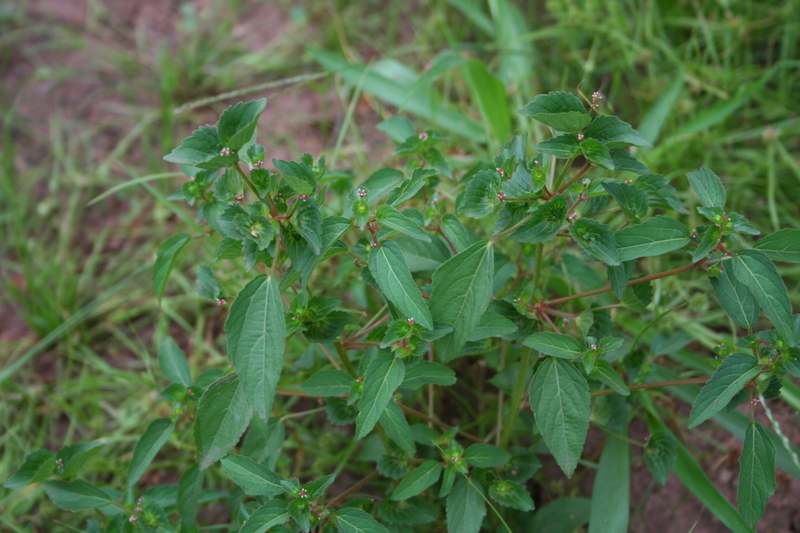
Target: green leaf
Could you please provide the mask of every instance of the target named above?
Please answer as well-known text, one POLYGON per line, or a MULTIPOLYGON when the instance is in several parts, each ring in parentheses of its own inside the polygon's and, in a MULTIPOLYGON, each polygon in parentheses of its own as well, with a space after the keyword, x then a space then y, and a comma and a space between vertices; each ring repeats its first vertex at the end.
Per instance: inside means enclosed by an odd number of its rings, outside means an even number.
POLYGON ((544 354, 566 359, 574 359, 580 356, 584 349, 583 345, 577 340, 570 336, 566 335, 549 332, 539 332, 531 335, 523 341, 524 345, 539 351, 544 354))
POLYGON ((753 247, 757 249, 772 259, 780 261, 793 262, 800 262, 800 229, 794 229, 786 228, 775 232, 758 240, 753 247))
POLYGON ((515 231, 508 236, 518 242, 533 243, 545 242, 555 236, 564 223, 568 213, 565 197, 560 195, 554 197, 548 202, 539 206, 533 211, 531 219, 515 231))
POLYGON ((561 468, 568 477, 572 476, 582 452, 588 431, 590 411, 590 397, 586 380, 570 362, 556 358, 546 358, 535 374, 530 390, 530 401, 540 431, 545 442, 561 468))
POLYGON ((363 394, 359 404, 359 412, 356 422, 356 439, 359 440, 371 431, 379 419, 395 391, 402 383, 405 371, 404 362, 387 355, 378 355, 371 360, 365 374, 363 394))
POLYGON ((127 484, 128 488, 133 487, 139 480, 146 470, 152 460, 171 435, 175 427, 175 423, 171 420, 167 418, 160 418, 153 421, 146 430, 135 446, 132 458, 129 464, 127 474, 127 484))
POLYGON ((724 186, 718 176, 712 171, 704 167, 700 167, 692 171, 687 174, 692 188, 699 198, 704 207, 723 207, 725 203, 726 197, 724 186))
POLYGON ((245 430, 252 415, 252 409, 248 405, 237 375, 226 377, 209 387, 200 399, 194 429, 194 434, 200 470, 204 470, 221 458, 225 456, 238 441, 245 430))
POLYGON ((221 464, 227 473, 231 478, 247 495, 258 496, 274 496, 283 492, 281 485, 281 478, 275 473, 266 467, 257 463, 250 458, 234 454, 229 454, 221 460, 221 464))
POLYGON ((305 392, 313 396, 339 396, 348 394, 352 385, 354 378, 345 371, 329 369, 320 371, 314 374, 301 385, 301 389, 305 392))
POLYGON ((45 491, 52 502, 58 507, 65 510, 73 512, 90 509, 99 508, 109 504, 110 500, 109 496, 96 486, 84 480, 74 480, 74 481, 53 480, 44 482, 45 491))
POLYGON ((578 218, 569 229, 570 233, 575 240, 588 255, 601 261, 611 266, 619 265, 621 260, 615 239, 614 233, 610 231, 606 225, 590 218, 578 218))
POLYGON ((492 290, 492 281, 494 274, 494 256, 491 242, 480 241, 444 262, 433 274, 431 288, 431 314, 434 320, 453 327, 454 331, 436 342, 436 347, 444 363, 456 356, 467 341, 488 306, 492 290))
POLYGON ((645 462, 648 469, 656 480, 663 485, 665 485, 669 474, 677 457, 677 444, 672 434, 665 430, 656 430, 647 441, 645 446, 644 453, 645 462))
POLYGON ((770 497, 775 491, 775 463, 776 449, 766 431, 758 423, 751 423, 748 427, 740 457, 740 471, 738 493, 737 498, 739 511, 745 521, 754 529, 763 514, 770 497))
POLYGON ((489 496, 502 505, 524 511, 532 511, 535 507, 534 503, 528 491, 521 485, 513 481, 505 480, 494 480, 489 487, 489 496))
POLYGON ((628 529, 628 522, 630 511, 630 458, 629 443, 624 439, 611 434, 606 442, 601 456, 593 487, 589 528, 587 533, 626 533, 628 529))
POLYGON ((689 428, 695 427, 712 416, 727 405, 730 401, 742 388, 747 382, 753 379, 761 373, 761 368, 757 361, 750 355, 742 353, 733 353, 725 358, 720 366, 716 369, 711 378, 702 389, 694 401, 688 423, 689 428))
POLYGON ((615 233, 614 237, 619 248, 619 257, 621 261, 627 261, 639 258, 660 255, 682 247, 688 243, 691 232, 675 218, 660 215, 649 218, 640 224, 625 227, 615 233))
POLYGON ((380 418, 380 421, 388 437, 410 456, 413 456, 416 452, 412 431, 400 407, 393 401, 389 401, 386 406, 380 418))
POLYGON ((177 497, 177 505, 182 521, 194 523, 197 517, 204 478, 204 473, 199 469, 199 465, 196 463, 183 472, 179 479, 177 497))
POLYGON ((334 523, 341 533, 388 533, 387 529, 364 511, 353 507, 349 507, 338 510, 333 516, 334 523))
POLYGON ((376 218, 381 224, 419 240, 428 242, 431 241, 430 237, 418 224, 395 208, 387 204, 383 204, 378 207, 376 211, 376 218))
MULTIPOLYGON (((225 299, 226 295, 222 290, 221 285, 219 280, 211 268, 206 265, 199 265, 196 283, 196 291, 200 297, 217 302, 221 299, 225 299)), ((239 249, 238 251, 241 252, 241 242, 236 242, 239 249)))
POLYGON ((769 258, 763 252, 756 250, 743 250, 733 258, 731 262, 733 266, 733 275, 751 291, 767 317, 775 327, 779 334, 789 346, 795 346, 794 322, 791 305, 786 287, 776 268, 769 258))
POLYGON ((708 277, 718 301, 727 314, 740 326, 744 328, 751 328, 757 323, 760 312, 759 304, 752 292, 748 289, 746 285, 733 276, 730 269, 720 270, 718 276, 708 277))
POLYGON ((461 63, 461 70, 468 85, 473 102, 476 102, 484 122, 492 133, 494 139, 499 142, 503 142, 511 136, 511 119, 505 87, 502 82, 490 74, 486 66, 481 60, 471 59, 461 63))
POLYGON ((233 106, 229 107, 222 113, 217 126, 220 140, 223 145, 233 151, 238 151, 253 138, 259 117, 266 107, 267 100, 263 98, 258 100, 245 103, 241 102, 233 106))
POLYGON ((44 449, 37 449, 26 456, 23 462, 6 482, 3 486, 8 489, 18 489, 30 484, 46 480, 55 472, 57 456, 52 452, 44 449))
POLYGON ((248 403, 260 419, 266 422, 270 416, 274 397, 281 371, 282 359, 285 347, 285 320, 277 280, 272 276, 259 276, 248 283, 238 296, 231 307, 225 326, 227 337, 228 354, 239 375, 242 391, 248 403))
POLYGON ((69 480, 77 476, 82 468, 91 457, 94 456, 105 443, 101 441, 82 443, 65 446, 56 454, 56 459, 61 461, 60 473, 61 477, 69 480))
POLYGON ((387 200, 387 204, 396 207, 400 205, 407 200, 413 198, 425 184, 425 179, 436 175, 436 170, 423 168, 418 168, 414 170, 411 178, 406 179, 396 188, 391 191, 387 200))
POLYGON ((510 334, 517 330, 518 326, 510 320, 496 313, 487 311, 482 315, 478 324, 467 339, 472 342, 487 338, 502 337, 510 334))
POLYGON ((393 140, 397 143, 401 143, 409 137, 415 134, 415 129, 413 123, 409 120, 400 116, 397 116, 384 120, 377 125, 376 129, 385 133, 393 140))
POLYGON ((235 165, 240 159, 234 150, 230 155, 223 155, 224 146, 221 142, 216 127, 204 126, 193 132, 191 136, 183 139, 180 146, 164 157, 166 161, 182 165, 188 165, 205 170, 217 170, 235 165))
POLYGON ((601 381, 607 385, 612 389, 619 394, 626 396, 630 395, 630 391, 628 387, 619 375, 607 361, 597 358, 594 363, 594 367, 591 376, 601 381))
POLYGON ((176 260, 180 252, 191 239, 190 235, 182 233, 177 235, 172 236, 159 246, 155 263, 153 269, 153 287, 160 303, 168 278, 174 266, 176 260))
POLYGON ((534 514, 530 530, 537 533, 573 533, 589 522, 590 516, 591 502, 590 498, 574 497, 568 497, 555 500, 542 507, 534 514))
POLYGON ((316 192, 317 186, 317 181, 316 176, 311 168, 305 164, 292 161, 287 161, 272 159, 273 163, 275 167, 283 176, 284 181, 295 191, 299 194, 311 196, 316 192))
POLYGON ((238 533, 264 533, 273 527, 283 524, 288 518, 287 503, 279 500, 270 500, 251 514, 238 533))
POLYGON ((610 149, 609 153, 614 163, 615 169, 619 171, 628 171, 640 175, 647 174, 651 172, 649 168, 635 158, 624 149, 610 149))
POLYGON ((423 463, 406 476, 393 491, 391 497, 392 500, 404 500, 410 498, 419 494, 438 481, 441 475, 442 469, 441 462, 432 460, 423 463))
POLYGON ((722 237, 722 231, 720 227, 716 225, 710 225, 703 235, 703 237, 693 255, 692 261, 696 262, 706 257, 719 243, 722 237))
POLYGON ((499 203, 498 196, 502 181, 500 174, 494 170, 482 170, 474 175, 467 186, 458 208, 459 214, 464 214, 470 217, 477 218, 482 218, 492 213, 495 207, 499 203))
POLYGON ((576 134, 570 133, 566 133, 555 137, 547 139, 536 145, 532 148, 540 153, 554 156, 559 159, 571 159, 580 155, 581 151, 580 143, 576 134))
POLYGON ((401 387, 413 390, 419 389, 423 385, 431 383, 431 384, 447 386, 453 385, 456 381, 455 372, 448 367, 439 363, 424 361, 420 361, 406 371, 401 387))
POLYGON ((616 200, 628 220, 633 223, 639 223, 641 219, 645 217, 649 208, 649 200, 645 192, 632 185, 614 182, 603 182, 602 185, 607 192, 616 200))
POLYGON ((293 218, 294 223, 297 230, 303 237, 313 251, 315 255, 319 255, 321 251, 321 237, 323 233, 322 216, 319 206, 315 200, 311 197, 299 200, 300 204, 293 218))
POLYGON ((605 168, 611 170, 615 170, 614 161, 609 152, 609 149, 602 143, 593 139, 587 138, 580 142, 581 151, 588 162, 605 168))
POLYGON ((380 246, 372 248, 369 255, 369 269, 387 299, 393 304, 404 314, 426 329, 433 329, 433 321, 429 310, 417 286, 414 282, 402 252, 397 244, 392 241, 383 241, 380 246))
POLYGON ((158 360, 160 369, 165 378, 171 383, 175 383, 190 387, 192 384, 191 373, 187 359, 177 344, 171 336, 166 336, 162 342, 159 348, 158 360))
POLYGON ((486 511, 485 501, 479 489, 466 476, 459 476, 447 498, 446 505, 447 529, 449 533, 479 533, 486 511))
POLYGON ((622 299, 624 293, 627 288, 627 284, 632 274, 635 263, 634 261, 624 261, 620 265, 612 266, 607 266, 607 277, 614 293, 618 299, 622 299))
POLYGON ((560 132, 576 133, 589 125, 592 119, 586 112, 582 102, 575 95, 565 92, 556 91, 543 95, 538 95, 518 113, 528 116, 560 132))
POLYGON ((483 468, 492 468, 504 466, 512 457, 511 453, 501 448, 486 444, 476 443, 469 446, 465 451, 463 458, 472 466, 483 468))
POLYGON ((609 149, 623 148, 628 146, 651 147, 651 145, 639 132, 635 130, 627 123, 614 116, 608 115, 598 115, 586 129, 584 134, 587 139, 593 139, 602 143, 609 149))

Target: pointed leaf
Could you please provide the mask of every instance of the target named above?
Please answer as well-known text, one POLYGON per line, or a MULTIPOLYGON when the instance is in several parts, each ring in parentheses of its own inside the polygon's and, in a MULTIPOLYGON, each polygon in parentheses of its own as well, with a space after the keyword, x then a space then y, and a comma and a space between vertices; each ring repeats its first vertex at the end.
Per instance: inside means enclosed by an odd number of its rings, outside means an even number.
POLYGON ((627 284, 632 274, 635 263, 634 261, 624 261, 620 265, 612 266, 607 266, 607 277, 614 293, 618 299, 622 299, 624 293, 627 288, 627 284))
POLYGON ((146 430, 135 446, 132 458, 129 464, 127 474, 127 484, 129 488, 134 486, 139 480, 146 470, 152 460, 171 435, 175 427, 175 423, 171 420, 167 418, 160 418, 153 421, 146 430))
POLYGON ((570 336, 566 335, 549 332, 539 332, 531 335, 523 341, 524 345, 539 351, 544 354, 566 359, 574 359, 580 356, 584 349, 583 345, 577 340, 570 336))
POLYGON ((166 336, 162 342, 159 348, 158 360, 161 371, 165 378, 171 383, 175 383, 190 387, 192 384, 191 373, 187 359, 177 344, 171 336, 166 336))
POLYGON ((74 512, 102 507, 110 503, 110 497, 99 488, 84 480, 79 479, 73 481, 53 480, 44 482, 45 491, 52 502, 59 508, 69 511, 74 512))
POLYGON ((404 500, 410 498, 419 494, 438 481, 441 475, 442 469, 440 462, 431 460, 423 463, 406 476, 398 485, 392 493, 391 500, 404 500))
POLYGON ((497 171, 491 170, 482 170, 474 175, 468 184, 458 208, 460 214, 464 214, 470 217, 477 218, 482 218, 492 213, 499 202, 498 195, 501 187, 502 179, 497 171))
POLYGON ((418 224, 390 205, 386 204, 379 206, 376 211, 376 218, 381 224, 419 240, 428 242, 431 240, 429 235, 418 224))
POLYGON ((750 355, 742 353, 733 353, 725 358, 695 399, 687 425, 691 429, 709 418, 725 407, 747 382, 753 379, 761 373, 761 368, 757 361, 750 355))
POLYGON ((295 191, 299 194, 311 196, 316 192, 317 184, 317 180, 315 174, 309 166, 302 163, 291 161, 286 161, 273 159, 273 165, 283 176, 284 181, 295 191))
POLYGON ((740 326, 744 328, 751 328, 757 323, 760 313, 760 308, 758 302, 753 294, 746 285, 733 276, 730 269, 720 270, 718 276, 708 277, 718 301, 727 314, 740 326))
POLYGON ((610 182, 605 182, 601 184, 607 192, 616 200, 628 220, 634 223, 639 223, 640 219, 645 217, 649 208, 649 200, 645 192, 632 185, 622 183, 610 182))
POLYGON ((433 321, 431 317, 431 313, 411 275, 402 252, 397 244, 392 241, 384 241, 381 245, 373 248, 369 255, 369 269, 387 299, 396 306, 405 315, 426 329, 433 329, 433 321))
POLYGON ((379 419, 395 391, 402 383, 405 371, 404 362, 387 355, 378 355, 370 362, 365 375, 363 394, 358 406, 359 412, 356 422, 356 439, 359 440, 371 431, 379 419))
POLYGON ((183 233, 172 236, 159 246, 155 263, 153 269, 153 287, 159 302, 160 303, 168 278, 174 266, 176 260, 180 252, 191 239, 190 235, 183 233))
POLYGON ((621 260, 615 239, 614 233, 610 231, 606 225, 590 218, 579 218, 575 222, 569 229, 570 233, 576 241, 587 254, 611 266, 619 265, 621 260))
POLYGON ((387 200, 387 204, 396 207, 400 205, 407 200, 415 196, 420 189, 425 185, 425 179, 437 175, 436 169, 418 168, 414 170, 411 178, 405 180, 396 188, 391 191, 387 200))
POLYGON ((777 231, 760 239, 754 244, 754 248, 759 250, 772 259, 780 261, 793 262, 800 262, 800 229, 795 229, 785 228, 777 231))
POLYGON ((21 488, 32 483, 43 481, 53 475, 56 467, 56 456, 53 452, 43 449, 38 449, 28 454, 25 458, 23 462, 6 482, 3 486, 8 489, 16 489, 21 488))
POLYGON ((388 437, 410 456, 413 456, 416 452, 412 431, 400 407, 393 401, 389 401, 380 417, 380 421, 388 437))
POLYGON ((614 161, 609 152, 609 149, 602 143, 594 139, 587 138, 580 142, 580 148, 582 153, 588 162, 605 168, 611 170, 615 170, 614 161))
POLYGON ((677 457, 677 444, 672 434, 664 430, 656 430, 650 437, 645 445, 644 456, 646 464, 648 469, 656 480, 663 485, 665 485, 669 474, 677 457))
POLYGON ((501 448, 486 444, 476 443, 469 446, 465 451, 463 458, 472 466, 483 468, 493 468, 503 466, 509 462, 512 457, 511 453, 501 448))
POLYGON ((534 510, 535 506, 529 492, 521 485, 513 481, 505 480, 494 480, 489 487, 489 496, 494 500, 504 506, 514 508, 523 511, 530 511, 534 510))
POLYGON ((725 203, 726 197, 724 186, 718 176, 712 171, 704 167, 701 167, 692 171, 687 174, 692 188, 700 199, 704 207, 723 207, 725 203))
POLYGON ((601 381, 607 385, 612 389, 619 394, 626 396, 630 395, 630 391, 628 387, 619 375, 607 361, 598 358, 594 363, 594 367, 591 376, 601 381))
POLYGON ((246 429, 252 414, 252 408, 248 405, 237 375, 233 375, 225 378, 212 385, 202 396, 198 407, 194 431, 194 435, 200 469, 203 470, 227 454, 238 441, 246 429))
POLYGON ((630 146, 647 147, 651 147, 651 145, 639 132, 635 130, 627 123, 614 116, 608 115, 598 115, 586 129, 584 133, 585 137, 596 140, 604 144, 609 149, 621 148, 630 146))
POLYGON ((322 219, 322 215, 319 206, 315 200, 311 197, 299 200, 300 204, 294 216, 293 220, 298 231, 303 237, 315 255, 319 255, 321 251, 321 240, 323 232, 322 219))
POLYGON ((763 252, 756 250, 743 250, 732 259, 733 275, 751 291, 766 315, 786 343, 790 346, 795 346, 794 322, 791 305, 786 287, 776 268, 769 258, 763 252))
POLYGON ((558 131, 575 133, 585 128, 592 121, 591 117, 587 114, 582 102, 572 93, 553 91, 548 94, 536 96, 534 100, 526 105, 519 113, 528 116, 558 131))
POLYGON ((532 148, 540 153, 554 156, 558 159, 569 159, 577 157, 581 152, 581 147, 577 135, 572 133, 566 133, 555 137, 547 139, 536 145, 532 148))
POLYGON ((445 363, 455 357, 464 345, 488 306, 492 290, 492 281, 494 274, 494 256, 491 242, 480 241, 443 263, 433 274, 431 289, 431 314, 436 321, 453 327, 454 331, 435 343, 445 363))
POLYGON ((217 126, 221 143, 226 147, 233 151, 238 151, 253 138, 258 120, 267 103, 265 98, 245 103, 241 102, 228 108, 222 113, 217 126))
POLYGON ((419 389, 423 385, 431 383, 431 384, 447 386, 453 385, 456 381, 455 372, 448 367, 439 363, 425 361, 421 361, 406 371, 401 387, 413 390, 419 389))
POLYGON ((447 526, 448 533, 479 533, 486 511, 486 505, 480 490, 469 479, 462 475, 456 481, 447 498, 446 504, 447 526))
POLYGON ((314 374, 301 385, 301 389, 305 392, 313 396, 340 396, 349 393, 351 387, 354 379, 350 374, 342 370, 337 370, 329 369, 320 371, 314 374))
POLYGON ((612 434, 606 442, 601 456, 593 487, 589 528, 587 533, 627 533, 630 510, 630 447, 629 442, 612 434))
POLYGON ((65 446, 57 453, 56 457, 63 465, 60 469, 62 478, 69 480, 77 476, 83 467, 90 458, 96 454, 105 443, 101 441, 94 441, 96 442, 82 443, 65 446))
MULTIPOLYGON (((196 291, 201 298, 211 300, 216 302, 221 299, 227 298, 222 290, 221 285, 219 280, 211 268, 206 265, 199 265, 196 281, 196 291)), ((236 243, 239 248, 238 252, 241 252, 241 241, 236 243)))
POLYGON ((258 496, 273 496, 282 493, 281 478, 275 473, 266 467, 257 463, 250 458, 234 454, 229 454, 221 460, 222 466, 231 478, 247 495, 258 496))
POLYGON ((231 307, 225 326, 229 356, 238 373, 242 390, 248 403, 260 419, 266 422, 270 416, 274 397, 281 371, 282 359, 285 347, 285 320, 277 280, 272 276, 259 276, 248 283, 238 296, 231 307))
POLYGON ((334 522, 341 533, 388 533, 388 530, 374 519, 371 515, 360 509, 351 507, 341 509, 334 514, 333 518, 334 522))
POLYGON ((472 99, 477 105, 485 124, 487 124, 495 140, 502 142, 511 136, 511 115, 509 111, 506 90, 502 82, 493 76, 482 61, 475 59, 471 59, 461 63, 461 70, 469 88, 472 99))
POLYGON ((776 449, 766 431, 758 423, 751 423, 748 427, 740 457, 740 470, 738 494, 737 499, 740 513, 745 521, 754 529, 763 514, 770 497, 775 491, 775 463, 776 449))
POLYGON ((554 197, 548 202, 537 207, 532 214, 532 218, 515 231, 508 236, 517 242, 532 243, 544 242, 555 236, 565 221, 568 213, 565 197, 560 195, 554 197))
POLYGON ((545 442, 561 468, 568 477, 572 476, 582 452, 588 431, 590 410, 590 397, 586 380, 570 362, 561 359, 548 357, 540 366, 535 375, 530 390, 530 401, 540 431, 545 442))
POLYGON ((181 516, 181 520, 191 523, 196 521, 204 479, 204 472, 199 469, 199 465, 195 463, 181 474, 178 484, 177 503, 178 510, 181 516))
POLYGON ((223 155, 225 146, 221 143, 216 127, 204 126, 193 132, 191 136, 183 139, 180 146, 164 157, 166 161, 182 165, 187 165, 206 170, 217 170, 235 165, 240 159, 234 150, 230 155, 223 155))
POLYGON ((722 235, 722 231, 720 227, 716 225, 710 225, 703 235, 703 237, 693 255, 692 261, 696 262, 707 256, 720 242, 722 235))
POLYGON ((643 257, 661 255, 684 246, 689 241, 690 233, 686 227, 674 218, 661 215, 652 217, 637 225, 628 226, 616 232, 614 237, 619 248, 619 257, 621 261, 627 261, 643 257))
POLYGON ((510 334, 517 330, 518 326, 510 320, 496 313, 486 311, 482 316, 478 324, 467 339, 472 342, 487 338, 498 337, 502 337, 510 334))
POLYGON ((273 527, 283 524, 288 518, 287 503, 279 500, 271 500, 252 513, 238 533, 264 533, 273 527))

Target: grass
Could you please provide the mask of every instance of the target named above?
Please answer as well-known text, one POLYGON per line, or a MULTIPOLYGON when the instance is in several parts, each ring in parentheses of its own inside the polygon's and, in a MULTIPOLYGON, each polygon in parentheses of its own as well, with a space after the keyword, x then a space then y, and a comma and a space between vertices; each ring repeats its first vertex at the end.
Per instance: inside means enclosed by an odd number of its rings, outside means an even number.
MULTIPOLYGON (((145 186, 125 187, 90 206, 90 200, 118 184, 168 171, 160 158, 194 125, 208 120, 236 98, 193 108, 179 107, 202 98, 326 69, 304 45, 313 45, 357 66, 351 77, 326 75, 268 89, 267 151, 291 156, 317 142, 344 167, 368 173, 387 152, 385 138, 371 127, 396 111, 393 102, 447 130, 442 114, 477 124, 498 124, 497 115, 511 109, 514 132, 530 128, 530 121, 513 113, 539 92, 554 90, 602 91, 605 106, 659 142, 641 155, 648 164, 685 188, 684 173, 702 164, 714 169, 729 185, 731 209, 742 212, 759 228, 798 227, 800 122, 795 113, 800 79, 800 3, 784 1, 725 3, 698 0, 668 3, 573 1, 518 6, 501 0, 421 2, 409 10, 396 3, 307 2, 303 7, 281 0, 270 14, 253 2, 212 2, 200 11, 186 3, 147 23, 166 28, 169 37, 159 37, 132 12, 129 18, 89 1, 83 22, 68 23, 24 0, 0 3, 0 69, 4 74, 2 138, 0 158, 0 290, 5 313, 12 309, 25 326, 26 334, 1 338, 0 426, 10 429, 0 436, 0 479, 6 479, 29 450, 94 439, 106 439, 108 448, 95 465, 94 475, 123 480, 123 459, 131 453, 133 441, 161 407, 153 372, 155 346, 169 332, 184 342, 197 371, 222 362, 221 317, 192 298, 194 272, 178 267, 161 308, 154 302, 147 270, 158 244, 193 215, 162 200, 178 186, 177 178, 152 179, 145 186), (464 65, 451 66, 432 79, 418 77, 447 49, 482 62, 507 87, 507 100, 488 99, 479 77, 466 84, 464 65)), ((58 512, 36 487, 18 493, 0 489, 0 527, 13 531, 66 531, 79 526, 81 517, 58 512)), ((465 168, 494 149, 477 138, 464 138, 453 125, 448 149, 454 169, 465 168)), ((701 321, 707 346, 728 323, 699 309, 672 314, 661 328, 694 328, 701 321)), ((800 271, 785 269, 793 301, 800 302, 800 271)), ((695 285, 681 287, 690 300, 695 285)), ((532 129, 534 141, 547 133, 532 129)))

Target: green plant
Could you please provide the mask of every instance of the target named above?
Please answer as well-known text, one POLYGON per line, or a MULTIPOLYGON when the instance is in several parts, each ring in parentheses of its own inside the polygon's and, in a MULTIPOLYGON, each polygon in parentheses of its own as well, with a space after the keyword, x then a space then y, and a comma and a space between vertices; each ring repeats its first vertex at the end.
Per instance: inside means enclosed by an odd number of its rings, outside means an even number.
POLYGON ((4 486, 14 489, 42 481, 53 503, 69 511, 97 510, 87 531, 199 531, 214 520, 200 509, 228 508, 223 525, 245 531, 433 531, 526 530, 535 506, 529 490, 548 453, 568 478, 577 473, 580 463, 597 469, 592 500, 553 502, 591 511, 577 513, 592 531, 627 531, 631 448, 638 449, 655 479, 664 484, 671 470, 730 530, 752 531, 775 488, 775 465, 798 475, 800 461, 766 406, 799 376, 798 327, 785 285, 772 261, 800 262, 800 229, 782 229, 749 244, 758 231, 739 214, 725 211, 726 193, 720 178, 702 166, 687 176, 705 222, 691 231, 673 213, 689 214, 675 188, 625 150, 650 144, 623 120, 598 113, 600 93, 582 101, 571 93, 554 92, 537 97, 520 111, 556 133, 531 149, 525 134, 510 139, 493 160, 477 163, 457 182, 439 146, 444 137, 433 130, 418 132, 404 117, 389 118, 378 127, 395 141, 404 168, 383 167, 363 181, 305 153, 298 161, 271 160, 277 173, 264 168, 265 149, 256 143, 256 124, 267 102, 263 99, 227 108, 216 127, 200 127, 164 159, 179 164, 190 178, 171 198, 196 206, 206 235, 175 234, 160 246, 152 274, 158 300, 184 247, 212 248, 208 263, 197 267, 197 293, 229 310, 224 329, 230 367, 208 369, 194 376, 177 342, 167 335, 158 347, 158 366, 169 385, 158 395, 170 405, 169 415, 154 419, 134 447, 124 487, 113 479, 102 488, 78 476, 100 447, 98 442, 32 452, 4 486), (694 397, 688 427, 724 417, 731 432, 744 435, 737 511, 715 489, 692 456, 662 421, 664 410, 654 399, 664 389, 684 397, 694 384, 705 384, 694 397), (713 375, 674 376, 657 355, 680 352, 651 329, 684 306, 706 302, 712 292, 732 322, 731 335, 710 360, 713 375), (171 472, 178 484, 153 484, 144 477, 166 442, 196 455, 193 463, 171 472), (607 435, 597 466, 582 460, 591 424, 607 435), (680 279, 692 275, 708 277, 706 293, 678 299, 680 279), (645 421, 651 435, 645 443, 628 436, 635 420, 645 421), (759 401, 775 427, 774 432, 755 421, 759 401), (749 401, 749 418, 734 409, 749 401), (774 329, 760 322, 761 311, 774 329))

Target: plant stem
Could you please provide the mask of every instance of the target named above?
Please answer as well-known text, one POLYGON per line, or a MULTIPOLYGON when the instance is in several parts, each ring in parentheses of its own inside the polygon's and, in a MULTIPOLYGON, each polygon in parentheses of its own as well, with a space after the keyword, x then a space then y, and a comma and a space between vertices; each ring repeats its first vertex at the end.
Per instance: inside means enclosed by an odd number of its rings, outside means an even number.
POLYGON ((261 197, 254 185, 250 179, 237 162, 233 167, 238 173, 242 178, 251 190, 261 202, 265 204, 268 203, 265 199, 261 197))
POLYGON ((591 163, 587 162, 576 174, 576 175, 561 187, 557 190, 555 194, 560 194, 567 190, 567 189, 585 174, 591 167, 591 163))
MULTIPOLYGON (((405 412, 426 421, 437 425, 446 429, 453 427, 446 423, 440 421, 414 409, 397 402, 397 405, 405 412)), ((459 430, 458 434, 477 443, 485 443, 485 441, 475 436, 461 430, 459 430)))
MULTIPOLYGON (((693 378, 687 378, 675 380, 634 385, 627 387, 631 390, 638 390, 652 388, 658 388, 691 384, 701 384, 705 383, 711 379, 710 377, 697 377, 693 378)), ((612 389, 605 389, 590 393, 590 396, 595 397, 615 393, 616 391, 612 389)))
POLYGON ((533 285, 535 289, 539 289, 540 285, 539 286, 542 268, 541 265, 543 257, 543 253, 544 243, 539 242, 536 246, 536 251, 534 267, 533 280, 533 285))
POLYGON ((524 396, 527 383, 527 371, 532 350, 526 346, 522 353, 520 361, 520 367, 518 371, 517 378, 509 404, 510 411, 504 428, 501 443, 501 448, 506 448, 513 433, 513 429, 522 407, 522 400, 524 396))
POLYGON ((346 371, 352 375, 353 377, 357 377, 357 374, 348 357, 346 351, 343 347, 341 343, 337 341, 333 344, 335 348, 346 371))
POLYGON ((494 236, 490 238, 489 242, 493 243, 505 236, 511 233, 517 229, 525 223, 532 218, 532 214, 529 214, 517 223, 509 228, 494 236))
MULTIPOLYGON (((347 340, 354 341, 366 335, 371 331, 384 324, 391 318, 391 314, 385 314, 381 319, 376 322, 372 323, 368 323, 362 330, 358 332, 353 336, 347 340)), ((385 305, 381 311, 386 307, 385 305)))
MULTIPOLYGON (((634 285, 667 277, 689 271, 697 268, 701 266, 705 263, 706 259, 704 258, 697 262, 670 270, 642 277, 628 282, 627 286, 634 285)), ((573 300, 608 292, 613 289, 609 286, 569 296, 547 301, 547 305, 561 304, 573 300)))
POLYGON ((380 473, 376 469, 367 476, 340 494, 332 500, 326 505, 326 508, 330 508, 336 505, 350 495, 357 491, 362 487, 368 483, 380 473))
POLYGON ((559 188, 561 183, 565 177, 567 173, 571 167, 574 160, 574 158, 566 160, 563 168, 553 184, 553 196, 559 194, 559 188))

